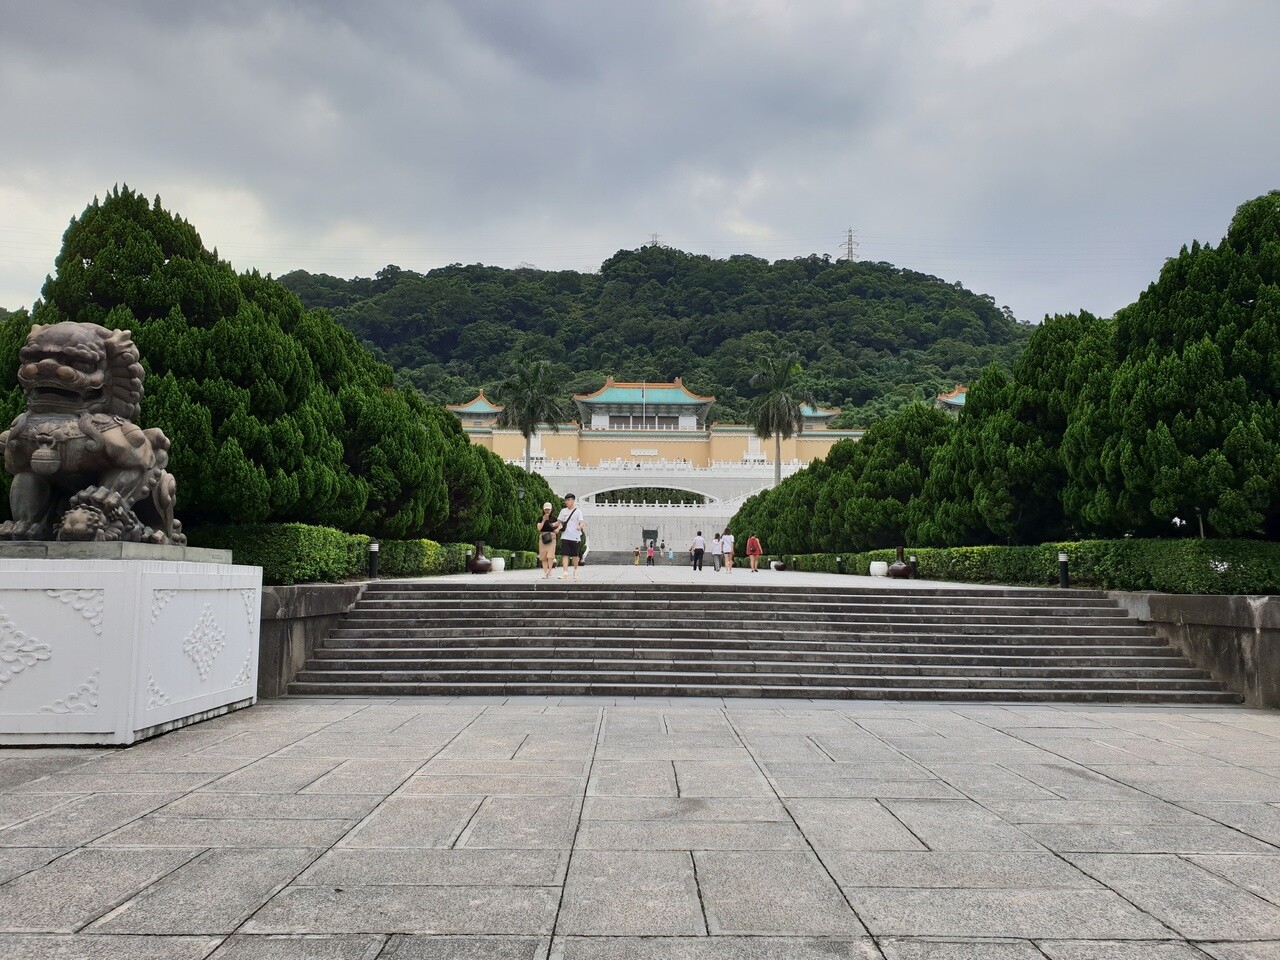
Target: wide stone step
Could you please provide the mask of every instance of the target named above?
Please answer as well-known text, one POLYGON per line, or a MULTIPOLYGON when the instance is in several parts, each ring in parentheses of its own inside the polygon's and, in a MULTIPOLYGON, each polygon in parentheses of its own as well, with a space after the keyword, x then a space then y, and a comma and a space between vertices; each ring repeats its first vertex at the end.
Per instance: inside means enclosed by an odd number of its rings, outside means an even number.
POLYGON ((622 586, 576 581, 563 582, 553 579, 520 586, 489 586, 481 579, 464 586, 434 584, 424 581, 379 581, 368 586, 364 597, 377 598, 390 595, 464 599, 482 597, 494 599, 533 599, 544 595, 560 598, 605 598, 634 599, 725 596, 744 598, 756 597, 839 598, 878 598, 888 602, 957 598, 976 603, 1002 598, 1031 603, 1040 600, 1055 602, 1094 602, 1106 607, 1113 603, 1103 591, 1048 588, 953 586, 885 588, 881 587, 768 587, 756 581, 742 582, 711 580, 704 583, 622 586))
POLYGON ((930 637, 871 634, 834 638, 829 635, 812 637, 792 636, 761 632, 743 636, 706 637, 668 636, 638 637, 596 636, 578 633, 564 638, 532 637, 517 633, 488 636, 465 635, 458 637, 337 635, 325 641, 321 648, 336 646, 393 649, 432 649, 464 645, 479 648, 532 644, 548 646, 616 647, 623 646, 657 650, 682 647, 705 649, 784 650, 842 651, 876 649, 909 652, 1008 652, 1043 651, 1046 655, 1133 649, 1152 653, 1170 649, 1156 637, 1128 638, 1083 638, 1067 635, 1026 638, 1014 636, 930 637))
POLYGON ((499 598, 480 596, 435 599, 422 597, 366 596, 360 601, 362 609, 405 610, 423 613, 510 610, 563 610, 567 601, 587 603, 594 609, 665 610, 676 608, 687 610, 691 601, 696 602, 699 609, 795 612, 852 612, 882 610, 916 610, 928 613, 953 612, 957 610, 988 611, 1013 610, 1023 612, 1085 612, 1103 615, 1125 616, 1123 612, 1102 600, 1037 599, 1023 603, 1014 598, 929 598, 895 597, 872 598, 856 597, 822 598, 800 595, 777 598, 758 597, 738 591, 690 598, 661 594, 645 597, 625 596, 613 598, 580 597, 569 594, 552 598, 539 596, 499 598))
POLYGON ((371 660, 326 658, 309 660, 299 676, 337 671, 371 677, 409 672, 464 672, 512 671, 529 673, 589 671, 622 672, 664 671, 734 673, 767 673, 790 672, 827 675, 902 675, 926 677, 979 676, 1013 677, 1141 679, 1208 679, 1208 674, 1196 668, 1179 665, 1163 665, 1155 667, 1023 664, 1019 665, 973 664, 840 663, 776 660, 659 660, 625 657, 589 659, 533 656, 516 660, 452 658, 432 658, 409 660, 371 660))
POLYGON ((803 662, 934 663, 989 664, 993 666, 1176 666, 1185 664, 1185 660, 1170 650, 1150 651, 1125 647, 1096 648, 1106 653, 1082 654, 1070 648, 1029 648, 1021 652, 998 648, 992 653, 970 648, 959 652, 926 653, 901 647, 885 649, 868 645, 851 645, 848 650, 765 649, 672 647, 668 648, 623 647, 517 646, 472 647, 456 646, 426 647, 415 645, 403 648, 334 646, 316 648, 314 655, 317 660, 397 660, 430 658, 453 659, 507 659, 559 657, 565 659, 591 660, 624 658, 648 660, 785 660, 803 662))
POLYGON ((587 696, 634 697, 760 697, 889 700, 1099 703, 1232 704, 1242 702, 1239 696, 1218 690, 1185 690, 1161 688, 1125 690, 1095 688, 1057 689, 953 688, 944 691, 931 687, 888 687, 872 685, 850 685, 815 688, 810 686, 721 683, 670 684, 613 682, 592 683, 545 681, 536 683, 423 682, 411 683, 294 683, 289 691, 304 696, 587 696))
POLYGON ((392 621, 376 624, 366 621, 346 624, 332 632, 335 637, 433 638, 540 637, 548 640, 571 639, 580 636, 658 639, 676 637, 730 640, 783 637, 821 639, 879 636, 952 638, 981 637, 1045 638, 1068 637, 1076 639, 1105 638, 1141 643, 1155 635, 1139 624, 1119 624, 1111 627, 1032 624, 997 625, 976 623, 937 626, 925 623, 827 624, 799 623, 760 624, 753 621, 635 625, 613 621, 584 620, 520 624, 501 624, 485 622, 467 624, 445 621, 412 624, 392 621))

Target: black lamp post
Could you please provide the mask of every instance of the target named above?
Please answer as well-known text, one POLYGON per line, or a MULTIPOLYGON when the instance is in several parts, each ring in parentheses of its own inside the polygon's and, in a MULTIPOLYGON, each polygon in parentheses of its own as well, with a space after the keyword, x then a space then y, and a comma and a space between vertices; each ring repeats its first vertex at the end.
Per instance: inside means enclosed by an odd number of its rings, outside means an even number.
POLYGON ((380 545, 377 541, 371 540, 368 545, 368 575, 370 580, 378 578, 378 564, 380 545))

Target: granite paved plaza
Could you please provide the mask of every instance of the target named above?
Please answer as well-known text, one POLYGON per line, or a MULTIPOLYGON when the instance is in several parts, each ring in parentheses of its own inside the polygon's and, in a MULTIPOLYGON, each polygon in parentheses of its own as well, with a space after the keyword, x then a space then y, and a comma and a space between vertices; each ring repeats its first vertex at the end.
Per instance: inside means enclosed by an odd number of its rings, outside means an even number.
POLYGON ((833 958, 1025 960, 1280 959, 1280 715, 1237 708, 1187 709, 752 701, 606 701, 535 699, 276 700, 123 750, 0 750, 0 955, 4 960, 257 958, 575 960, 833 958))

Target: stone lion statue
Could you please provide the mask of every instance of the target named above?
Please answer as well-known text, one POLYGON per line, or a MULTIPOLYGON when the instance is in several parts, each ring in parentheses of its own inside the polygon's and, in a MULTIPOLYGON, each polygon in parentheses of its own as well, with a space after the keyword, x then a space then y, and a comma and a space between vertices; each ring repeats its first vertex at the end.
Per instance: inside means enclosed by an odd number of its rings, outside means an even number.
POLYGON ((142 429, 132 422, 139 414, 145 374, 129 330, 114 331, 91 323, 62 322, 33 327, 21 352, 18 379, 25 394, 26 409, 0 437, 6 470, 14 477, 9 498, 13 520, 0 524, 0 538, 18 540, 121 541, 185 545, 180 521, 175 519, 176 481, 166 469, 170 442, 160 429, 142 429))

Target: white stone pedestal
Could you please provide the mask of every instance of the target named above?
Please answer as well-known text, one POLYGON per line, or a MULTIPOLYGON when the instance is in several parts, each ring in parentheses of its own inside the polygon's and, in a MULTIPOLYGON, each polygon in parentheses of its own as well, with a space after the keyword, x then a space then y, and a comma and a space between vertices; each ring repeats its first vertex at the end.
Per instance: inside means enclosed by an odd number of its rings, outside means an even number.
POLYGON ((0 744, 124 744, 256 702, 262 569, 225 563, 151 559, 0 559, 0 744))

